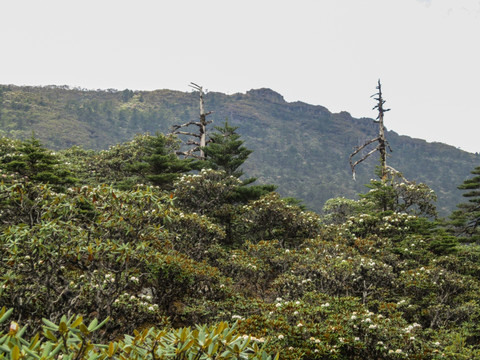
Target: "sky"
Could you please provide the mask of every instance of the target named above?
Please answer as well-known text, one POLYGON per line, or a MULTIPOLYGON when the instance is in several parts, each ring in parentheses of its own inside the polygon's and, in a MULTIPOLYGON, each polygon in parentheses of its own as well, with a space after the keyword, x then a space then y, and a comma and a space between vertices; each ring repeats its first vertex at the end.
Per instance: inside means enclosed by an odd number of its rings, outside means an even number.
POLYGON ((403 135, 446 143, 470 152, 480 152, 480 0, 474 0, 146 0, 0 0, 0 84, 29 85, 66 85, 90 89, 122 89, 145 90, 166 89, 191 91, 188 84, 193 81, 208 90, 230 94, 266 87, 282 94, 287 102, 300 101, 326 107, 332 112, 348 111, 355 117, 376 117, 372 95, 380 78, 387 108, 392 110, 384 115, 387 128, 403 135))

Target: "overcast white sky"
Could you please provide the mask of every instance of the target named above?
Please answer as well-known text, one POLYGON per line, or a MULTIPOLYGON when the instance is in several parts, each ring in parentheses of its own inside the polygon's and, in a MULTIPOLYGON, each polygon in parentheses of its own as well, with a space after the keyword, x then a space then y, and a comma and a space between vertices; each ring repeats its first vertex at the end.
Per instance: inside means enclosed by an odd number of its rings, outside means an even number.
POLYGON ((167 89, 190 91, 188 85, 192 80, 209 90, 227 93, 245 92, 253 88, 268 87, 282 94, 287 101, 301 101, 326 107, 333 112, 347 111, 356 117, 376 117, 370 95, 374 94, 377 80, 381 78, 387 107, 392 109, 385 117, 386 127, 399 133, 428 140, 445 142, 471 152, 480 152, 480 0, 177 0, 0 0, 0 84, 31 85, 71 85, 90 89, 125 88, 140 90, 167 89))

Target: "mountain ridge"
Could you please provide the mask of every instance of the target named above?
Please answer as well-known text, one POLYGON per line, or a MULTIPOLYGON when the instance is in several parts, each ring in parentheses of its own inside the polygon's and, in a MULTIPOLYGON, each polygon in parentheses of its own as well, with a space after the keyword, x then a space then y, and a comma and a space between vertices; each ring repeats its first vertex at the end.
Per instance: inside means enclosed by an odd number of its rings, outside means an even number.
MULTIPOLYGON (((214 113, 209 117, 218 126, 227 119, 232 126, 238 126, 238 132, 245 141, 245 145, 254 151, 244 166, 246 175, 257 177, 259 182, 278 184, 281 195, 301 198, 309 208, 320 211, 326 199, 339 196, 354 197, 365 190, 364 186, 373 176, 377 157, 374 156, 359 167, 356 182, 352 181, 348 159, 355 146, 362 145, 364 141, 377 136, 377 128, 372 119, 352 117, 347 111, 332 113, 325 106, 309 104, 301 101, 287 102, 280 93, 268 88, 260 88, 230 95, 212 91, 205 94, 205 109, 214 113)), ((53 149, 62 149, 77 145, 98 150, 130 139, 137 133, 161 131, 165 133, 170 131, 172 125, 184 123, 198 118, 198 93, 164 89, 151 91, 113 90, 93 90, 52 86, 40 87, 26 87, 11 85, 0 85, 0 130, 2 135, 15 138, 29 138, 33 132, 45 145, 53 149)), ((388 130, 387 137, 394 151, 388 159, 389 163, 411 180, 428 183, 439 195, 439 209, 444 215, 462 201, 461 193, 456 188, 480 162, 479 156, 443 143, 414 138, 388 130)))

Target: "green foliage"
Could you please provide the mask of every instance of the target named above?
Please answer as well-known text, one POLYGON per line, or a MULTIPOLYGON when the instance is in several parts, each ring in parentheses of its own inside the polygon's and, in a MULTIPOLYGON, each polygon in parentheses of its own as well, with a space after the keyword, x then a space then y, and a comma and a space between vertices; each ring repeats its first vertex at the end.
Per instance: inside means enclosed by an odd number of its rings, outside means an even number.
MULTIPOLYGON (((480 251, 475 244, 459 245, 457 238, 442 229, 430 218, 434 196, 427 187, 394 181, 384 184, 372 183, 373 190, 357 201, 338 198, 327 203, 323 217, 304 209, 299 202, 271 192, 249 201, 236 199, 236 193, 245 183, 221 170, 206 169, 188 175, 169 167, 158 167, 158 174, 176 173, 179 178, 165 186, 149 185, 157 156, 171 158, 176 140, 162 135, 140 137, 99 153, 75 147, 55 155, 58 163, 75 171, 82 186, 70 186, 61 192, 50 184, 3 171, 0 184, 0 299, 0 322, 10 321, 10 328, 0 334, 0 357, 33 359, 42 358, 156 359, 235 358, 269 359, 276 352, 281 359, 467 359, 479 356, 480 306, 480 251), (109 320, 100 326, 96 318, 109 320), (238 322, 232 327, 225 322, 238 322)), ((7 161, 23 143, 2 139, 0 149, 7 161)), ((125 105, 140 102, 135 92, 125 105)))
POLYGON ((358 201, 342 197, 330 199, 326 202, 322 210, 323 214, 323 221, 327 224, 334 224, 338 225, 343 223, 347 221, 352 215, 358 214, 364 211, 367 206, 365 201, 358 201))
POLYGON ((372 179, 367 187, 371 189, 368 193, 359 195, 368 203, 372 205, 372 210, 377 211, 386 211, 403 212, 416 215, 430 217, 436 217, 437 214, 435 204, 437 198, 434 192, 427 185, 422 183, 418 184, 405 180, 401 174, 390 170, 386 181, 372 179))
POLYGON ((64 194, 58 194, 44 187, 37 190, 35 203, 22 204, 24 184, 14 181, 9 185, 3 185, 1 195, 11 202, 15 201, 22 206, 3 207, 3 222, 8 224, 0 236, 0 267, 5 270, 0 276, 0 280, 4 285, 0 298, 2 303, 14 308, 24 320, 38 325, 39 316, 56 320, 66 309, 79 313, 110 316, 115 320, 108 324, 109 332, 116 328, 123 332, 133 329, 147 322, 166 322, 166 315, 175 315, 175 308, 170 307, 172 303, 194 295, 200 290, 204 296, 218 297, 215 290, 224 280, 217 270, 193 259, 175 249, 184 250, 191 253, 215 241, 215 236, 221 237, 223 233, 207 220, 190 216, 190 221, 182 227, 183 217, 171 208, 171 198, 160 193, 155 188, 145 187, 127 192, 116 190, 109 186, 71 188, 64 194), (36 220, 27 226, 22 222, 33 214, 36 220), (181 236, 181 243, 174 240, 181 236))
POLYGON ((230 126, 226 120, 223 127, 215 127, 217 132, 210 135, 211 142, 204 149, 207 161, 209 167, 215 170, 223 170, 229 176, 240 177, 244 172, 238 168, 247 160, 252 151, 243 146, 244 141, 240 140, 240 135, 236 133, 237 127, 230 126))
POLYGON ((251 186, 247 187, 243 185, 244 183, 234 176, 228 175, 222 170, 202 169, 199 174, 188 175, 184 175, 175 184, 175 202, 178 206, 186 211, 200 214, 208 216, 218 223, 224 226, 226 234, 225 243, 241 242, 241 235, 235 232, 244 232, 244 220, 241 216, 242 211, 241 204, 247 201, 249 196, 257 197, 266 192, 267 187, 261 186, 251 186), (240 198, 239 194, 243 194, 240 198))
POLYGON ((244 223, 246 238, 254 241, 279 239, 281 246, 297 246, 302 243, 305 239, 313 237, 317 234, 319 230, 320 220, 319 216, 312 212, 302 210, 299 206, 291 205, 288 202, 281 199, 278 194, 270 193, 255 201, 253 201, 243 207, 242 219, 244 223))
POLYGON ((158 134, 150 139, 149 140, 145 149, 145 150, 148 155, 143 159, 143 163, 138 164, 134 164, 130 170, 134 172, 138 171, 143 174, 151 184, 166 188, 170 187, 180 174, 188 172, 197 166, 193 160, 194 159, 179 159, 167 146, 167 140, 162 134, 158 134))
POLYGON ((133 140, 111 147, 107 150, 92 155, 83 166, 87 168, 86 182, 105 182, 112 183, 117 187, 121 189, 130 189, 139 184, 148 184, 158 186, 164 189, 171 189, 173 182, 183 173, 185 173, 198 166, 193 160, 179 159, 175 154, 175 150, 177 146, 175 138, 167 137, 158 133, 154 136, 147 134, 135 136, 133 140))
POLYGON ((201 214, 209 214, 214 217, 216 213, 222 210, 222 207, 230 202, 230 198, 233 196, 235 189, 239 187, 242 183, 238 178, 227 174, 223 171, 206 169, 202 169, 199 174, 189 175, 182 176, 179 181, 175 183, 175 194, 176 202, 181 208, 191 212, 197 212, 201 214))
MULTIPOLYGON (((262 184, 277 184, 281 195, 302 199, 309 209, 320 211, 327 199, 341 196, 354 199, 369 180, 376 164, 375 159, 365 161, 363 167, 358 171, 357 182, 352 181, 347 165, 348 157, 354 147, 377 135, 378 130, 370 119, 354 119, 347 112, 331 113, 324 107, 311 105, 300 102, 286 102, 281 95, 269 89, 256 89, 243 94, 228 95, 211 92, 205 98, 207 108, 214 110, 210 118, 219 125, 229 118, 229 126, 239 128, 235 131, 243 137, 245 147, 254 151, 241 167, 249 176, 258 178, 262 184)), ((112 89, 95 91, 64 86, 26 87, 7 85, 1 87, 0 133, 12 138, 29 139, 32 130, 47 147, 56 150, 69 148, 75 144, 88 149, 101 150, 132 139, 136 133, 168 132, 171 125, 188 122, 198 117, 198 94, 166 90, 146 91, 118 90, 112 89)), ((461 192, 453 188, 451 184, 461 184, 472 169, 479 164, 479 157, 444 144, 409 138, 390 131, 385 134, 396 154, 389 162, 394 168, 401 169, 407 179, 425 183, 439 195, 437 206, 440 215, 445 216, 462 201, 461 192)))
POLYGON ((469 200, 465 203, 461 203, 457 205, 458 209, 451 214, 450 219, 450 228, 452 232, 460 238, 462 242, 466 242, 471 243, 480 241, 480 167, 477 167, 470 173, 476 176, 464 181, 463 184, 458 187, 460 190, 464 190, 463 196, 469 200))
POLYGON ((273 351, 281 349, 282 359, 369 359, 376 358, 387 359, 410 358, 414 356, 420 359, 433 358, 432 353, 434 349, 433 344, 427 341, 416 340, 421 333, 421 326, 415 323, 409 324, 398 315, 395 304, 382 304, 377 311, 371 311, 360 304, 357 299, 349 297, 336 298, 313 292, 309 292, 294 302, 279 297, 268 307, 270 311, 265 308, 260 315, 250 317, 240 321, 240 327, 246 331, 261 333, 273 339, 268 347, 273 351))
MULTIPOLYGON (((82 316, 68 318, 63 315, 58 324, 43 318, 42 338, 38 332, 29 342, 24 336, 26 328, 13 321, 10 324, 8 333, 0 332, 0 358, 7 357, 13 360, 26 359, 122 359, 180 359, 198 359, 203 358, 232 359, 271 360, 275 358, 267 354, 262 346, 250 337, 239 335, 235 324, 231 326, 224 322, 211 326, 198 326, 194 329, 189 328, 169 329, 146 328, 142 331, 134 331, 134 336, 126 335, 122 340, 112 341, 104 344, 92 342, 92 336, 106 324, 108 318, 100 323, 95 318, 88 326, 84 321, 82 316)), ((7 311, 4 306, 0 312, 0 323, 7 321, 13 309, 7 311)))
POLYGON ((67 185, 74 184, 76 181, 71 172, 61 163, 56 155, 42 146, 39 140, 32 135, 30 139, 17 144, 7 139, 2 139, 2 148, 0 168, 4 171, 12 172, 33 182, 37 182, 46 184, 50 184, 58 190, 62 190, 67 185))
MULTIPOLYGON (((243 175, 243 170, 239 168, 248 158, 252 151, 243 146, 244 141, 240 139, 240 135, 236 133, 237 127, 230 127, 226 119, 223 127, 214 127, 218 132, 211 135, 211 142, 203 149, 207 158, 206 162, 208 167, 215 170, 223 170, 227 176, 231 176, 239 178, 243 175)), ((258 179, 254 178, 247 178, 242 181, 242 185, 235 188, 234 192, 230 196, 231 203, 245 203, 251 200, 255 200, 266 194, 275 190, 277 186, 271 185, 251 185, 258 179)))

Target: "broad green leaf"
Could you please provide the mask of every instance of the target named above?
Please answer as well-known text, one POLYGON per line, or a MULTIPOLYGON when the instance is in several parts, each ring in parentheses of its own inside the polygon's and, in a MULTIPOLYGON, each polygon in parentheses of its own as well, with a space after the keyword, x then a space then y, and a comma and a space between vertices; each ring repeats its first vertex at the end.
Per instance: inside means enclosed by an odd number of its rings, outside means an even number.
POLYGON ((11 360, 16 360, 20 359, 20 350, 18 346, 16 345, 15 345, 12 350, 10 354, 11 356, 11 360))
POLYGON ((98 322, 98 321, 95 317, 95 320, 94 318, 90 324, 89 323, 88 329, 89 331, 93 331, 96 326, 97 326, 98 322))
POLYGON ((46 338, 54 342, 57 342, 57 339, 52 332, 48 329, 47 330, 44 334, 46 338))
POLYGON ((41 358, 36 351, 34 351, 28 348, 24 348, 24 351, 29 355, 35 358, 35 359, 39 359, 41 358))
POLYGON ((90 334, 90 332, 84 323, 81 323, 79 326, 80 331, 85 335, 86 335, 90 334))
POLYGON ((10 347, 9 347, 6 345, 2 344, 1 346, 0 344, 0 350, 6 353, 9 353, 11 351, 10 347))
POLYGON ((13 308, 6 310, 5 307, 2 307, 2 310, 0 312, 0 323, 1 323, 8 319, 12 312, 13 312, 13 308))
POLYGON ((61 351, 63 345, 61 343, 59 344, 58 344, 54 350, 49 354, 52 358, 61 351))
POLYGON ((107 321, 109 321, 110 318, 108 317, 99 324, 94 327, 92 331, 95 331, 102 327, 107 321))
POLYGON ((47 342, 43 350, 42 355, 43 358, 46 358, 50 352, 53 346, 54 345, 50 342, 47 342))
POLYGON ((83 321, 83 317, 81 316, 79 316, 73 323, 71 326, 71 328, 75 328, 80 325, 83 321))
POLYGON ((29 345, 29 349, 33 349, 38 342, 39 338, 39 333, 37 333, 32 339, 29 345))
POLYGON ((62 334, 68 332, 68 328, 65 322, 63 321, 61 321, 59 325, 59 332, 62 334))
POLYGON ((42 320, 44 324, 50 328, 51 330, 58 331, 58 326, 54 323, 47 319, 43 318, 42 320))

